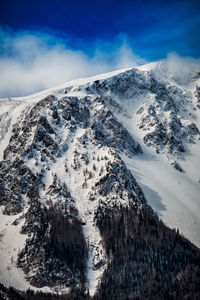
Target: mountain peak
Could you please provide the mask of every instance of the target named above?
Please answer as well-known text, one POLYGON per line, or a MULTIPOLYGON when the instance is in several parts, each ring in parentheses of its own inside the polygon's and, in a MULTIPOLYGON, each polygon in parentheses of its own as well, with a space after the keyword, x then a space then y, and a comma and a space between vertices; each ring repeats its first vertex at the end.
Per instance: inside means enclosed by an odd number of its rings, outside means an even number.
POLYGON ((200 127, 198 88, 199 76, 182 82, 173 76, 166 67, 166 62, 158 62, 139 67, 122 70, 85 79, 73 81, 28 97, 0 100, 1 109, 0 120, 0 141, 2 160, 0 164, 0 199, 2 219, 1 229, 3 245, 1 250, 2 260, 0 280, 5 285, 12 285, 21 291, 30 287, 36 290, 55 292, 59 289, 63 293, 81 292, 102 299, 111 295, 111 299, 118 299, 124 289, 124 297, 139 295, 139 299, 151 298, 154 288, 147 292, 149 285, 153 285, 156 290, 162 290, 161 300, 165 293, 184 295, 184 286, 188 284, 188 274, 194 274, 190 292, 192 296, 196 292, 197 284, 199 249, 177 232, 170 229, 158 218, 162 217, 169 227, 177 228, 196 244, 200 246, 199 235, 199 179, 198 175, 200 127), (17 234, 19 241, 12 242, 13 233, 17 234), (166 288, 160 283, 169 282, 166 288), (181 253, 177 265, 177 253, 181 253))

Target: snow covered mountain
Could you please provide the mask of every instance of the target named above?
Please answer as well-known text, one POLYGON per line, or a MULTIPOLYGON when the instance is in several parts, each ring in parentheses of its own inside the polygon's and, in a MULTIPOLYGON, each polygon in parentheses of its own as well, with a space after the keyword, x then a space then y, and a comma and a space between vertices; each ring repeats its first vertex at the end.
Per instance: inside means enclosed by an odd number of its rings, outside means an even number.
POLYGON ((0 201, 1 208, 0 226, 0 282, 7 286, 11 285, 19 290, 34 289, 38 291, 69 294, 72 300, 73 294, 81 291, 85 298, 88 293, 96 299, 128 299, 148 299, 157 293, 158 298, 182 299, 184 295, 199 297, 200 250, 195 246, 200 246, 200 157, 199 153, 200 137, 200 74, 198 69, 192 68, 184 75, 171 73, 166 62, 162 61, 136 68, 109 73, 86 79, 80 79, 46 91, 27 97, 0 100, 0 201), (160 221, 160 216, 169 227, 177 229, 171 230, 160 221))

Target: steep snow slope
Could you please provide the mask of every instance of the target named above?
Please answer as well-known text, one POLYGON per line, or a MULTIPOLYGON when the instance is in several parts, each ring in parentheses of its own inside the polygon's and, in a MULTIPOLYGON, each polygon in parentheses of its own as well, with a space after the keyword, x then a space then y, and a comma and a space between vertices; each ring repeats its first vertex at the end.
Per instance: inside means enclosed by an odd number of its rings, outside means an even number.
MULTIPOLYGON (((140 190, 134 181, 134 177, 142 189, 147 201, 170 227, 177 229, 197 245, 200 246, 200 181, 199 131, 200 127, 200 112, 198 106, 198 91, 196 87, 200 82, 197 69, 180 78, 170 73, 163 61, 132 69, 119 71, 70 82, 63 85, 28 97, 0 100, 0 154, 2 175, 1 180, 1 202, 4 206, 4 212, 10 216, 2 215, 0 229, 2 242, 0 255, 2 259, 0 281, 7 285, 11 284, 17 288, 25 289, 29 286, 28 279, 35 287, 53 290, 67 291, 71 284, 75 286, 86 282, 91 295, 93 295, 109 260, 105 251, 101 235, 94 219, 100 205, 104 203, 109 207, 130 205, 130 194, 134 195, 136 203, 144 203, 140 190), (54 273, 49 266, 44 272, 38 267, 43 263, 48 266, 53 262, 60 267, 61 262, 50 253, 47 262, 44 254, 43 261, 35 260, 30 255, 32 247, 39 240, 42 244, 41 249, 53 243, 60 225, 57 216, 52 211, 53 224, 45 212, 52 207, 56 207, 58 216, 62 211, 65 218, 63 222, 70 225, 75 233, 81 223, 89 255, 83 255, 82 259, 87 261, 87 279, 72 265, 62 264, 62 272, 57 269, 54 273), (63 284, 65 278, 63 274, 67 274, 70 279, 67 287, 63 284), (16 250, 22 254, 17 262, 16 250), (52 286, 49 278, 56 283, 56 288, 52 286), (26 276, 20 268, 16 268, 16 263, 25 271, 26 276), (11 240, 14 233, 18 239, 11 240), (132 173, 133 177, 129 174, 129 169, 132 173), (42 283, 37 281, 37 276, 42 283), (114 174, 110 180, 110 174, 114 174)), ((56 243, 65 243, 61 236, 56 243)))
POLYGON ((143 97, 137 95, 129 99, 127 103, 123 99, 117 100, 125 111, 123 114, 116 114, 119 120, 142 146, 143 154, 131 160, 124 158, 129 168, 137 179, 141 186, 149 203, 158 213, 167 225, 173 228, 178 228, 186 236, 200 247, 200 221, 199 217, 200 211, 200 157, 199 153, 200 145, 200 137, 199 133, 200 125, 200 112, 197 106, 197 98, 195 94, 196 86, 200 84, 200 79, 196 76, 197 70, 183 76, 179 80, 173 77, 173 74, 167 73, 166 67, 164 63, 157 63, 139 67, 141 71, 150 71, 154 70, 154 75, 163 83, 167 81, 167 85, 176 87, 181 93, 180 98, 176 96, 174 103, 177 107, 176 115, 182 124, 173 127, 172 132, 183 131, 183 133, 178 133, 178 137, 183 137, 185 149, 183 153, 173 151, 171 154, 160 146, 164 140, 161 135, 159 142, 153 141, 147 148, 144 144, 145 131, 150 131, 155 130, 154 120, 145 129, 145 117, 148 118, 151 112, 149 114, 149 107, 155 109, 158 119, 166 128, 166 124, 170 122, 172 113, 176 111, 173 107, 166 110, 162 108, 163 103, 155 103, 155 95, 151 93, 143 97), (173 164, 174 161, 178 162, 184 172, 180 172, 172 168, 169 162, 173 164), (187 136, 187 130, 184 129, 194 124, 195 131, 187 136), (157 154, 154 148, 158 149, 157 154))

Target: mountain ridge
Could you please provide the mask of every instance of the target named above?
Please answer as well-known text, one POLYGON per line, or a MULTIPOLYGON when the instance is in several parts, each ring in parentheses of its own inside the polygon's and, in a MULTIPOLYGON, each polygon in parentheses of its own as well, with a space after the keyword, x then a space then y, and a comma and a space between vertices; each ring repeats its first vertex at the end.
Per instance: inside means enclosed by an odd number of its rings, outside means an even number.
MULTIPOLYGON (((1 203, 7 224, 2 225, 3 254, 5 258, 4 269, 5 275, 1 273, 0 280, 8 286, 8 274, 5 270, 9 264, 11 280, 15 281, 16 265, 24 271, 25 277, 13 285, 22 290, 29 286, 26 282, 44 291, 54 291, 58 289, 64 293, 73 289, 80 289, 99 299, 113 294, 112 299, 129 295, 145 298, 147 286, 142 287, 142 282, 133 280, 136 265, 144 281, 146 271, 155 290, 161 285, 163 289, 164 269, 167 268, 166 278, 171 282, 169 292, 172 297, 176 292, 174 284, 176 275, 181 272, 184 281, 178 283, 178 292, 183 296, 188 274, 186 270, 189 263, 194 273, 194 284, 188 293, 197 293, 199 250, 175 231, 167 229, 149 206, 155 200, 153 208, 162 216, 161 212, 165 212, 165 206, 160 199, 167 198, 169 208, 167 217, 169 226, 180 225, 188 210, 187 220, 194 221, 195 235, 189 234, 197 243, 199 225, 197 218, 199 209, 198 200, 199 182, 195 177, 198 172, 197 168, 189 169, 191 162, 187 163, 189 149, 198 148, 199 138, 198 83, 200 79, 192 79, 188 90, 175 82, 159 80, 156 64, 130 69, 107 78, 103 75, 92 81, 80 80, 74 87, 69 83, 51 95, 46 91, 29 97, 6 100, 2 100, 2 112, 0 121, 3 159, 0 165, 0 183, 1 203), (5 242, 6 235, 13 226, 22 233, 24 246, 20 245, 20 251, 16 254, 16 248, 5 242), (186 250, 194 255, 194 259, 188 255, 175 266, 178 250, 183 256, 186 250), (167 183, 162 178, 170 175, 169 185, 173 186, 172 192, 162 187, 167 183), (169 217, 174 205, 170 201, 175 197, 175 210, 181 208, 181 211, 169 217), (166 263, 170 250, 173 254, 171 260, 172 268, 168 269, 166 263), (188 208, 186 188, 194 195, 188 208), (149 263, 145 262, 139 251, 149 258, 149 263), (126 287, 126 276, 127 272, 132 274, 126 287), (10 246, 10 256, 6 256, 6 250, 10 246), (184 201, 180 204, 180 197, 185 194, 184 201), (154 283, 154 275, 161 279, 154 283), (175 194, 183 189, 179 198, 175 194), (117 281, 119 285, 118 289, 114 290, 117 281), (116 273, 116 281, 111 278, 116 273), (180 218, 176 224, 176 215, 180 218), (153 265, 157 266, 153 274, 153 265), (117 231, 122 238, 117 238, 117 231), (128 250, 123 254, 123 247, 128 250), (130 267, 124 262, 129 261, 130 267), (124 270, 121 275, 119 268, 124 270), (136 254, 135 259, 132 248, 136 254)), ((199 158, 194 150, 193 160, 199 158)), ((183 228, 191 230, 191 223, 183 228)))

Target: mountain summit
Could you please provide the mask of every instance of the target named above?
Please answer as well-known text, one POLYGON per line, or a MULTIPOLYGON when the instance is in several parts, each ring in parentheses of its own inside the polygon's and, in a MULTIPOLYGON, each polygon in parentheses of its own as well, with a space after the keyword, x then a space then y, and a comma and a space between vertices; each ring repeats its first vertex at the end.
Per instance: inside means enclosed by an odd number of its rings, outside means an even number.
MULTIPOLYGON (((57 294, 64 294, 66 299, 143 299, 198 299, 200 295, 200 250, 196 247, 200 245, 200 205, 199 201, 200 187, 200 159, 199 155, 200 133, 200 74, 198 69, 191 67, 186 74, 173 73, 165 61, 126 70, 122 70, 85 79, 70 82, 58 87, 27 97, 0 100, 0 203, 1 207, 0 228, 1 249, 0 282, 6 286, 12 286, 20 291, 29 289, 57 294)), ((27 299, 25 293, 20 292, 22 299, 27 299)), ((6 291, 2 289, 2 295, 6 295, 6 291)))

